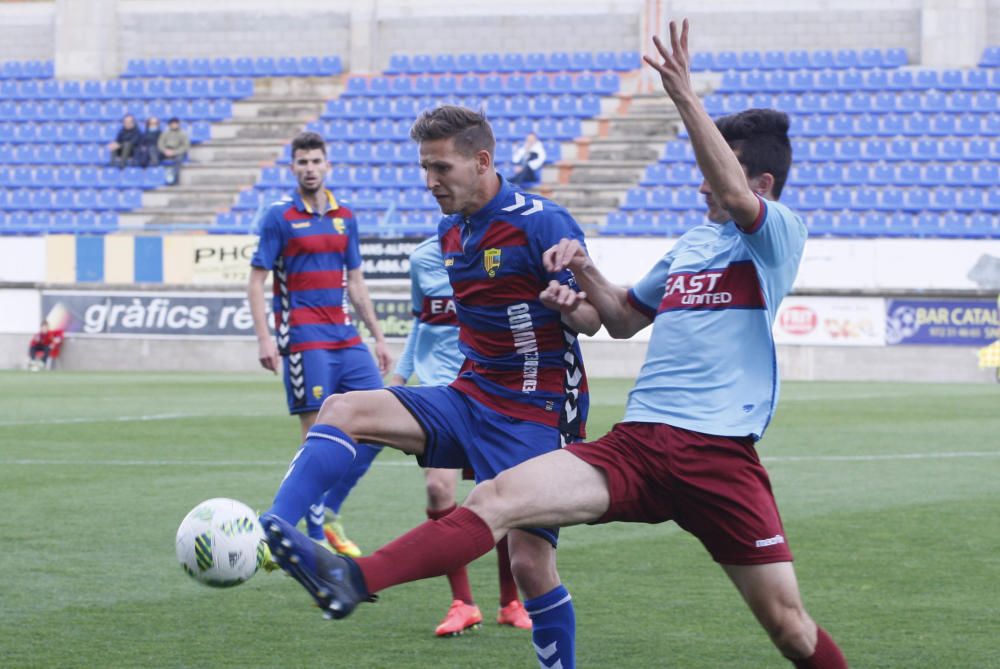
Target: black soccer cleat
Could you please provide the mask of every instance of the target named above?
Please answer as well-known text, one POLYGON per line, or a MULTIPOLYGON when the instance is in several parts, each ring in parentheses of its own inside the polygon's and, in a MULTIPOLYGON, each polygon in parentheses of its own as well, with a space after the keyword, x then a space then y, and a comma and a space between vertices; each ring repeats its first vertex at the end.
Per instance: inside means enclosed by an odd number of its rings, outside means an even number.
POLYGON ((361 601, 373 602, 377 598, 368 593, 360 568, 352 559, 336 554, 308 538, 289 523, 274 514, 265 513, 260 519, 274 561, 308 591, 323 612, 325 619, 340 619, 348 616, 361 601))

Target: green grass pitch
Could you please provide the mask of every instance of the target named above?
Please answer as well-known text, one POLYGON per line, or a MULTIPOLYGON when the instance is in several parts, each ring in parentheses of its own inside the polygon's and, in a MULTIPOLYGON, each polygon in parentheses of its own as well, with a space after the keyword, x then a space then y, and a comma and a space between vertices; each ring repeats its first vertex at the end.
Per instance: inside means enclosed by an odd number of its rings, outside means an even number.
MULTIPOLYGON (((40 373, 2 372, 0 381, 0 667, 433 667, 535 667, 528 633, 493 625, 497 596, 495 558, 490 554, 469 567, 474 593, 488 620, 479 631, 454 639, 436 639, 432 631, 451 600, 443 578, 397 587, 343 621, 325 622, 298 585, 282 574, 260 574, 236 589, 217 591, 198 585, 183 574, 174 557, 173 536, 184 513, 205 498, 225 495, 265 509, 298 443, 298 422, 284 414, 283 392, 276 378, 263 375, 40 373)), ((893 669, 1000 668, 1000 385, 786 383, 780 408, 760 450, 774 482, 807 608, 837 638, 853 667, 893 669)), ((578 656, 580 667, 760 668, 786 667, 720 570, 692 537, 672 526, 617 525, 564 529, 559 553, 560 573, 573 595, 578 619, 578 656)), ((370 550, 425 519, 422 477, 411 458, 386 451, 349 499, 345 511, 350 535, 370 550)), ((591 435, 602 434, 620 417, 629 380, 593 382, 591 435)))

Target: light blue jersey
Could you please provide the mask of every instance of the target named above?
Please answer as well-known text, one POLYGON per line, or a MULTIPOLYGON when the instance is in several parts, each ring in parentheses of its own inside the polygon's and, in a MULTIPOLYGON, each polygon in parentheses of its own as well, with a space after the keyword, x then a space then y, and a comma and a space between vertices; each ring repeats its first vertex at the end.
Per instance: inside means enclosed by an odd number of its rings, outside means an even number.
POLYGON ((394 372, 407 380, 415 371, 421 385, 445 385, 454 381, 465 359, 458 346, 459 333, 452 287, 445 269, 439 239, 435 236, 419 244, 411 254, 410 263, 412 306, 414 317, 413 326, 394 372))
POLYGON ((771 327, 778 307, 795 279, 808 232, 801 218, 782 204, 761 199, 761 215, 752 230, 746 233, 731 222, 722 225, 707 223, 689 230, 629 293, 631 305, 655 321, 649 347, 634 389, 630 393, 624 420, 667 424, 712 435, 762 437, 779 398, 779 378, 771 327))

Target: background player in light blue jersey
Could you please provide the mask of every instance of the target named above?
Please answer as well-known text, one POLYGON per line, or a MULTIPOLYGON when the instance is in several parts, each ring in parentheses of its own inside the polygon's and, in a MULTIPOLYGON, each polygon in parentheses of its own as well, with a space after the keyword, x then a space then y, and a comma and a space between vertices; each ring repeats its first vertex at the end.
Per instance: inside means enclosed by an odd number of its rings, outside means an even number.
MULTIPOLYGON (((708 206, 708 222, 687 232, 631 291, 609 284, 576 240, 564 239, 544 254, 549 271, 570 268, 611 335, 624 339, 653 323, 647 358, 628 401, 625 419, 596 442, 571 444, 518 465, 475 487, 461 508, 442 521, 429 521, 368 557, 354 561, 362 570, 340 592, 364 594, 369 564, 377 564, 403 546, 416 555, 437 546, 437 562, 425 565, 421 578, 444 573, 471 555, 481 555, 512 528, 617 521, 656 523, 672 520, 699 538, 736 587, 779 651, 798 669, 845 669, 848 663, 832 638, 812 620, 803 606, 784 531, 767 475, 756 453, 755 443, 763 434, 778 398, 778 376, 771 328, 775 312, 794 281, 807 235, 801 218, 777 202, 791 165, 788 117, 780 111, 753 109, 713 122, 692 88, 689 72, 687 21, 678 36, 676 24, 670 23, 671 49, 653 39, 661 59, 644 58, 658 73, 689 134, 704 181, 700 189, 708 206)), ((576 309, 584 294, 556 286, 553 302, 565 309, 576 309)), ((381 587, 413 580, 407 568, 398 568, 395 581, 380 573, 381 587)))
MULTIPOLYGON (((390 385, 405 385, 414 372, 421 385, 446 385, 455 380, 466 358, 459 348, 459 326, 452 288, 445 268, 439 239, 435 236, 419 244, 410 255, 410 269, 413 325, 390 381, 390 385)), ((452 594, 452 603, 446 616, 434 632, 439 636, 454 636, 482 623, 482 613, 473 598, 466 567, 462 566, 447 574, 452 594)), ((507 541, 505 537, 497 545, 498 572, 500 588, 500 606, 497 616, 497 623, 524 629, 531 629, 531 620, 518 597, 517 587, 511 571, 507 541)), ((427 499, 427 516, 432 520, 442 518, 456 509, 456 490, 460 469, 425 468, 427 499)))

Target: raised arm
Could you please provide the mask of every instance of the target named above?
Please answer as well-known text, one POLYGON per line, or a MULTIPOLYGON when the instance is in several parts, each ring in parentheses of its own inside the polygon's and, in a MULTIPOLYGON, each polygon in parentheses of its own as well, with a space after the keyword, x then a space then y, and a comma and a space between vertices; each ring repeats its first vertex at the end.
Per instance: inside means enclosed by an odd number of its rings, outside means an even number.
POLYGON ((676 22, 670 21, 670 50, 655 35, 652 40, 664 62, 658 63, 647 55, 643 59, 660 74, 663 88, 674 103, 688 132, 698 165, 710 187, 714 200, 732 216, 733 221, 742 228, 750 230, 757 221, 762 206, 759 198, 750 187, 743 168, 695 93, 690 78, 690 61, 688 47, 688 21, 684 19, 679 37, 676 22))

